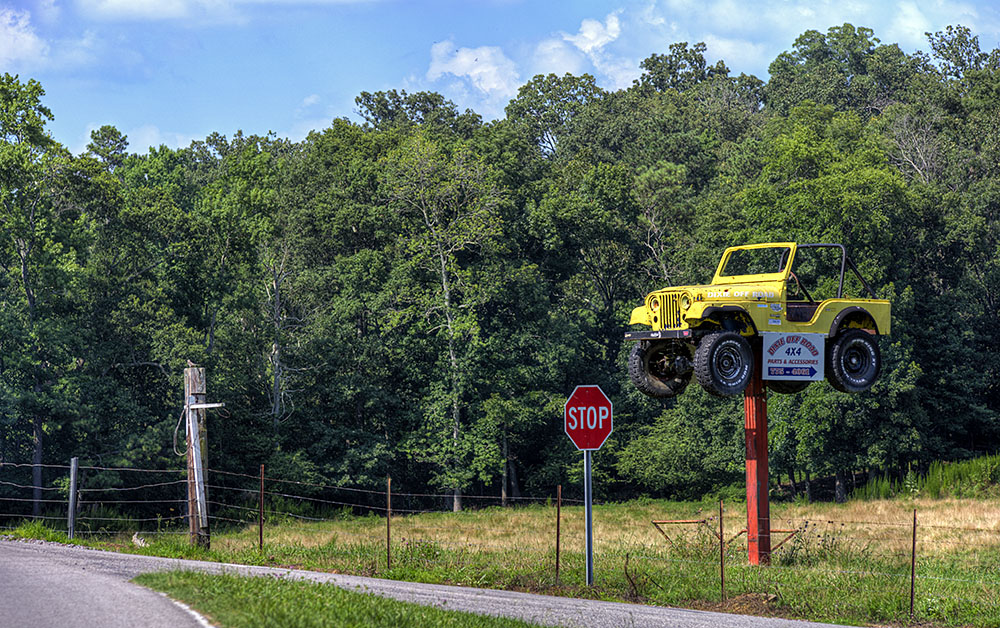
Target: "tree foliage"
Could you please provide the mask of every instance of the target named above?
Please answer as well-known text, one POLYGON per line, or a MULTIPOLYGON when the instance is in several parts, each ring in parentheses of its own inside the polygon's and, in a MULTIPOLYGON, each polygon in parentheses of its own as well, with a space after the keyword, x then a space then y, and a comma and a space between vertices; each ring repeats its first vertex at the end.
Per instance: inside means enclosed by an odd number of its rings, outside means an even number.
POLYGON ((183 370, 189 360, 208 368, 210 397, 226 402, 228 414, 212 414, 209 427, 212 466, 245 473, 264 461, 277 475, 377 487, 388 473, 414 488, 429 485, 448 491, 456 508, 464 492, 541 492, 577 477, 579 459, 560 427, 562 402, 577 383, 599 384, 615 399, 615 432, 596 461, 600 490, 613 497, 643 493, 692 498, 741 479, 743 439, 738 400, 712 400, 693 387, 675 402, 650 401, 627 384, 623 332, 630 310, 654 287, 709 281, 723 247, 739 243, 789 240, 844 243, 877 294, 893 300, 893 334, 883 341, 884 373, 872 392, 849 396, 817 382, 798 395, 771 395, 772 470, 800 479, 863 469, 879 474, 972 455, 1000 447, 1000 337, 996 323, 1000 294, 1000 51, 982 51, 971 31, 958 25, 927 36, 931 52, 908 55, 867 29, 847 24, 805 33, 773 61, 767 83, 706 61, 704 44, 676 43, 642 62, 643 76, 626 90, 604 91, 589 75, 538 75, 522 86, 501 120, 488 123, 432 92, 363 92, 356 100, 363 124, 340 118, 298 143, 274 137, 212 135, 185 148, 130 153, 128 138, 111 125, 95 130, 85 153, 74 157, 46 133, 51 116, 39 83, 4 74, 0 91, 0 460, 60 464, 74 456, 109 465, 163 466, 170 463, 183 370))

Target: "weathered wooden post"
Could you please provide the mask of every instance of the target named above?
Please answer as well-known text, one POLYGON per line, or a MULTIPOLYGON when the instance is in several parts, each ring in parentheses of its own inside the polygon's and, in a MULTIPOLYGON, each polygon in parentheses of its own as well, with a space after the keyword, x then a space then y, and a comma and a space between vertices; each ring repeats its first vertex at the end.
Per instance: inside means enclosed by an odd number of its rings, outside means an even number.
POLYGON ((78 457, 71 458, 70 473, 69 498, 67 524, 67 535, 69 539, 73 539, 75 532, 75 523, 77 504, 77 486, 78 464, 78 457))
POLYGON ((187 419, 187 458, 189 527, 191 544, 210 548, 210 537, 205 480, 205 470, 207 466, 207 428, 205 418, 206 396, 205 368, 193 367, 184 370, 184 385, 185 411, 187 419))

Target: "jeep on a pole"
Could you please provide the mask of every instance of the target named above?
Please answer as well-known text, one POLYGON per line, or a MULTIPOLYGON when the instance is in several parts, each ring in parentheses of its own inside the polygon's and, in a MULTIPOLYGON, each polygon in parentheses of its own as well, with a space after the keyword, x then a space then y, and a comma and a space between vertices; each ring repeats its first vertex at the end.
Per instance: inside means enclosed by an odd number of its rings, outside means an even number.
MULTIPOLYGON (((630 379, 641 392, 654 397, 674 397, 684 390, 694 375, 710 394, 721 396, 741 394, 749 382, 755 365, 751 342, 759 342, 763 332, 820 333, 825 337, 825 377, 835 389, 845 392, 860 392, 869 389, 879 376, 882 362, 876 337, 890 334, 890 302, 877 298, 841 244, 800 244, 784 242, 731 247, 725 251, 710 284, 662 288, 647 295, 644 304, 632 310, 629 325, 644 325, 651 329, 625 332, 626 340, 636 341, 627 361, 630 379), (865 290, 869 298, 844 298, 845 280, 858 290, 865 290)), ((788 394, 801 391, 811 382, 770 380, 766 383, 773 392, 788 394)))

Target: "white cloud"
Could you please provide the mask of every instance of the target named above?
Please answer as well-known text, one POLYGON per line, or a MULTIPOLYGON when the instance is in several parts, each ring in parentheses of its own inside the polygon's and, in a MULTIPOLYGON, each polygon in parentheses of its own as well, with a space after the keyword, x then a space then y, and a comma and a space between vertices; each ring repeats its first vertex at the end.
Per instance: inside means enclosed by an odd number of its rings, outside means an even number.
POLYGON ((590 55, 598 53, 606 46, 617 39, 621 32, 618 16, 619 10, 608 15, 603 24, 597 20, 591 19, 586 19, 582 21, 579 32, 575 35, 563 34, 564 39, 574 45, 585 54, 590 55))
POLYGON ((559 75, 568 73, 576 75, 585 72, 584 63, 585 59, 575 46, 569 45, 564 39, 545 39, 535 47, 531 60, 532 61, 532 75, 553 73, 559 75))
POLYGON ((639 63, 635 60, 623 57, 607 57, 595 61, 595 67, 598 71, 607 81, 601 81, 605 86, 615 90, 629 87, 635 79, 638 79, 641 73, 639 63))
POLYGON ((38 0, 36 14, 42 21, 49 23, 57 21, 61 13, 61 8, 57 5, 56 0, 38 0))
POLYGON ((728 32, 753 29, 763 16, 762 12, 751 4, 734 0, 719 0, 705 9, 713 24, 724 31, 728 32))
POLYGON ((631 58, 612 54, 606 50, 610 44, 618 40, 622 32, 619 16, 623 11, 617 10, 607 15, 604 22, 592 19, 583 20, 577 35, 562 34, 563 39, 572 44, 589 59, 598 74, 605 79, 605 85, 613 89, 619 89, 627 87, 640 75, 638 62, 631 58))
POLYGON ((890 41, 896 41, 904 47, 919 47, 924 43, 925 39, 924 33, 932 30, 932 26, 921 10, 913 2, 900 2, 897 6, 898 10, 886 33, 890 41))
POLYGON ((128 130, 127 134, 130 152, 141 154, 148 149, 165 145, 171 148, 183 148, 189 146, 197 137, 193 135, 173 132, 163 132, 156 125, 149 124, 128 130))
MULTIPOLYGON (((742 65, 759 66, 767 66, 773 58, 773 53, 765 43, 755 43, 745 39, 719 37, 710 35, 703 38, 709 63, 722 59, 728 67, 733 60, 738 60, 742 65)), ((738 75, 740 71, 734 71, 738 75)))
POLYGON ((519 86, 518 72, 515 63, 507 58, 499 47, 483 46, 476 48, 456 48, 452 41, 442 41, 431 46, 431 62, 426 77, 433 82, 446 74, 464 78, 483 94, 491 98, 507 98, 515 94, 519 86))
POLYGON ((657 12, 656 2, 654 0, 640 12, 640 20, 648 26, 663 26, 667 24, 667 21, 665 17, 657 12))
POLYGON ((312 94, 303 99, 302 103, 302 107, 310 107, 319 103, 320 101, 320 96, 317 94, 312 94))
POLYGON ((30 23, 30 14, 26 11, 22 11, 6 8, 0 8, 0 67, 8 67, 24 64, 31 66, 36 66, 44 63, 48 54, 48 45, 35 32, 30 23))

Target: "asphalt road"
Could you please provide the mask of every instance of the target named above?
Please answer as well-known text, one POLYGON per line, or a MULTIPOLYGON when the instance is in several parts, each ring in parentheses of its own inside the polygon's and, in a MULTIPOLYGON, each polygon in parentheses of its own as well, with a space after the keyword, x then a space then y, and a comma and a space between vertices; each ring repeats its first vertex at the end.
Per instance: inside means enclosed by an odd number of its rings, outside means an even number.
POLYGON ((522 619, 546 625, 588 628, 642 628, 646 627, 713 628, 818 628, 827 624, 548 596, 504 591, 423 584, 295 570, 194 561, 123 554, 48 543, 0 540, 0 626, 26 628, 160 627, 181 628, 204 626, 195 615, 159 594, 128 582, 139 573, 181 569, 249 575, 274 575, 333 584, 340 587, 441 608, 522 619))

